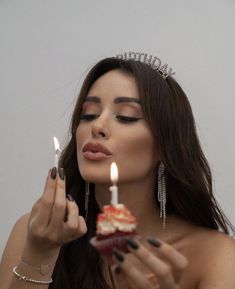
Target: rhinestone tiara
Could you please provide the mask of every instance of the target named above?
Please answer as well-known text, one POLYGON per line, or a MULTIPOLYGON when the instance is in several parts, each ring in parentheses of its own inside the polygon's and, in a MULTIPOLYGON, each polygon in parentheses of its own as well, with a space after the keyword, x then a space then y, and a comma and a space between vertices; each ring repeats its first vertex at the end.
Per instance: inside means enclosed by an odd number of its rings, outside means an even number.
POLYGON ((157 57, 146 53, 134 52, 125 52, 122 54, 117 54, 115 57, 119 59, 127 60, 132 59, 148 65, 153 69, 159 72, 164 79, 165 79, 169 76, 175 75, 175 72, 173 72, 172 68, 168 68, 168 64, 162 64, 161 60, 157 57))

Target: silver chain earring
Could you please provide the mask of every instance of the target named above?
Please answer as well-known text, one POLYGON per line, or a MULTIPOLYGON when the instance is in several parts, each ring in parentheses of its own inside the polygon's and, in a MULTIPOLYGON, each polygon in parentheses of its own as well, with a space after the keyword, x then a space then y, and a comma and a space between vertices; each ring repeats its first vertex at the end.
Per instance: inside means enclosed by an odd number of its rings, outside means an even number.
POLYGON ((164 164, 161 162, 158 168, 158 200, 160 204, 160 218, 162 219, 163 223, 163 229, 165 229, 166 225, 166 183, 165 168, 164 164))
POLYGON ((90 188, 90 184, 89 182, 85 182, 85 221, 87 221, 88 213, 89 202, 90 188))

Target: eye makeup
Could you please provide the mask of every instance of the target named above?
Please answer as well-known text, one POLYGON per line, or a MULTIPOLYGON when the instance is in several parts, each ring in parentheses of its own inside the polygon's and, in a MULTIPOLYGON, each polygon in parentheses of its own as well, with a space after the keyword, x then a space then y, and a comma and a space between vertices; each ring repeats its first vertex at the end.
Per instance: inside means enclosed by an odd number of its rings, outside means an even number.
MULTIPOLYGON (((112 108, 114 112, 113 114, 118 121, 122 123, 128 123, 135 122, 141 119, 143 119, 143 116, 141 106, 141 102, 139 99, 131 97, 116 97, 113 102, 114 106, 113 108, 112 108)), ((96 96, 88 96, 83 105, 82 113, 81 114, 80 119, 86 121, 91 121, 97 118, 102 112, 102 107, 101 98, 96 96)))

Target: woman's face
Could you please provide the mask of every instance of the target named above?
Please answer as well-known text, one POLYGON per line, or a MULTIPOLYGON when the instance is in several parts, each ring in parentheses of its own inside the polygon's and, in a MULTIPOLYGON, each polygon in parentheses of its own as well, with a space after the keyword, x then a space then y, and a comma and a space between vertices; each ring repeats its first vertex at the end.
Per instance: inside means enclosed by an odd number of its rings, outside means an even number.
POLYGON ((117 163, 119 174, 119 183, 124 183, 144 180, 149 177, 155 167, 157 162, 156 151, 153 136, 146 122, 143 117, 137 86, 134 77, 117 69, 106 73, 94 82, 89 91, 86 99, 84 103, 79 125, 76 132, 78 166, 81 174, 84 179, 90 182, 104 184, 110 184, 110 168, 112 161, 117 163))

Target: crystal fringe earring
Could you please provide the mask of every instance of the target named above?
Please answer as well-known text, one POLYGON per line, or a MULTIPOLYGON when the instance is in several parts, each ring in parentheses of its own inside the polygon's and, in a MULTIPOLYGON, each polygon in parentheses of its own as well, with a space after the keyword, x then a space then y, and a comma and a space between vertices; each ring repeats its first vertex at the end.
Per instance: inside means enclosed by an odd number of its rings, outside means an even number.
POLYGON ((87 221, 88 213, 89 202, 90 188, 90 184, 89 182, 85 182, 85 221, 87 221))
POLYGON ((166 226, 166 183, 165 168, 164 164, 161 162, 158 168, 158 200, 160 204, 160 218, 161 218, 163 222, 162 226, 164 230, 166 226))

